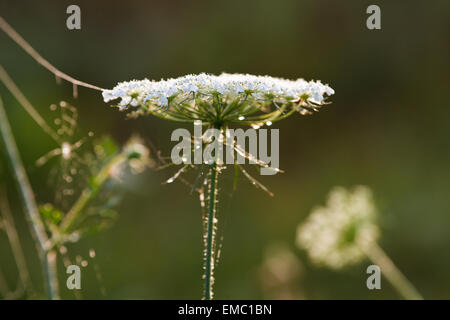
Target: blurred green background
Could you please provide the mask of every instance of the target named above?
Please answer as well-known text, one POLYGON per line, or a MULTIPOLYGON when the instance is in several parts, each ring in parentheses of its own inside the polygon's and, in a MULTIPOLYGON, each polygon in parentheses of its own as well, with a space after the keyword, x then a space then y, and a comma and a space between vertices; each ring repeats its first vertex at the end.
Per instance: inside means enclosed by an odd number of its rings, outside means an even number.
MULTIPOLYGON (((231 193, 231 170, 221 175, 220 234, 223 238, 220 262, 216 271, 215 297, 221 299, 299 298, 316 299, 398 299, 398 295, 384 279, 381 290, 368 291, 366 285, 367 261, 339 272, 314 267, 295 245, 295 229, 315 205, 324 203, 326 195, 333 186, 363 184, 373 188, 380 211, 381 245, 397 265, 426 298, 450 298, 450 115, 448 100, 450 60, 450 1, 375 1, 381 8, 383 30, 371 31, 366 28, 366 9, 373 1, 294 0, 290 1, 256 0, 244 1, 23 1, 1 0, 0 14, 40 53, 57 67, 78 79, 110 89, 119 81, 144 78, 157 79, 202 72, 214 73, 231 72, 262 74, 291 78, 319 79, 336 89, 331 104, 312 116, 295 116, 276 124, 280 131, 280 163, 286 173, 258 178, 276 194, 272 199, 242 178, 237 192, 231 193), (281 246, 293 254, 294 276, 286 283, 271 285, 263 265, 272 246, 281 246), (66 28, 66 9, 69 4, 79 4, 82 15, 82 30, 72 32, 66 28)), ((69 255, 87 257, 90 247, 98 253, 83 270, 81 296, 85 298, 140 299, 199 299, 202 293, 202 238, 201 215, 197 198, 183 184, 161 185, 172 174, 171 170, 159 172, 148 171, 124 182, 125 196, 119 207, 120 217, 111 229, 69 246, 69 255)), ((50 123, 53 118, 48 106, 63 99, 76 106, 80 113, 79 136, 93 130, 97 136, 107 134, 122 142, 137 132, 168 156, 172 145, 170 135, 175 125, 152 117, 130 120, 104 103, 98 92, 80 87, 78 99, 73 99, 71 84, 56 85, 52 75, 36 63, 3 33, 0 37, 0 62, 29 99, 50 123)), ((59 165, 57 160, 36 169, 35 160, 56 146, 31 119, 1 84, 0 89, 12 127, 39 203, 53 200, 54 185, 49 184, 50 167, 59 165)), ((1 180, 5 185, 36 289, 43 292, 42 273, 12 176, 1 146, 1 180)), ((6 236, 0 231, 0 267, 10 286, 14 286, 17 274, 6 236)), ((60 261, 59 272, 63 298, 72 299, 75 295, 64 287, 66 276, 60 261)))

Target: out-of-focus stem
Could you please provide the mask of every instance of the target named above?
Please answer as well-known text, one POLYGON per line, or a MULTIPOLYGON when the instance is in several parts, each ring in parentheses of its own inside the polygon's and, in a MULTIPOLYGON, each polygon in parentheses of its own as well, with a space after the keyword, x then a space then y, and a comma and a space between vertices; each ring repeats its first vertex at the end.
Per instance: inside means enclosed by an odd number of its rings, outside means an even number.
POLYGON ((36 110, 36 109, 28 100, 22 93, 3 67, 0 64, 0 79, 6 87, 22 106, 24 109, 30 116, 43 130, 47 134, 57 143, 60 144, 62 143, 61 139, 58 135, 46 122, 40 115, 36 110))
POLYGON ((45 269, 47 274, 49 295, 50 299, 55 300, 61 299, 60 298, 59 293, 59 288, 57 274, 57 251, 53 249, 46 252, 46 267, 45 269))
POLYGON ((413 285, 403 274, 396 266, 383 250, 383 249, 376 244, 374 244, 367 248, 363 249, 369 258, 372 262, 380 267, 382 273, 399 293, 407 300, 423 300, 423 298, 417 290, 413 285))
POLYGON ((47 235, 36 204, 33 192, 21 159, 11 130, 1 97, 0 98, 0 131, 5 147, 6 153, 13 169, 14 175, 18 185, 20 193, 24 202, 26 208, 26 212, 28 216, 28 220, 38 245, 39 254, 45 271, 49 297, 51 299, 59 299, 58 291, 59 292, 56 268, 52 269, 48 261, 47 251, 50 246, 50 242, 47 235))
POLYGON ((0 213, 3 218, 3 225, 11 246, 12 251, 18 270, 20 280, 27 293, 31 295, 33 294, 33 288, 26 261, 19 238, 11 212, 5 190, 4 186, 0 186, 0 213))
POLYGON ((60 225, 59 230, 62 234, 70 231, 70 229, 91 199, 94 198, 101 188, 102 185, 109 179, 111 172, 112 168, 120 165, 127 160, 127 155, 120 153, 113 157, 100 171, 93 179, 88 187, 84 189, 78 199, 69 211, 64 217, 60 225))

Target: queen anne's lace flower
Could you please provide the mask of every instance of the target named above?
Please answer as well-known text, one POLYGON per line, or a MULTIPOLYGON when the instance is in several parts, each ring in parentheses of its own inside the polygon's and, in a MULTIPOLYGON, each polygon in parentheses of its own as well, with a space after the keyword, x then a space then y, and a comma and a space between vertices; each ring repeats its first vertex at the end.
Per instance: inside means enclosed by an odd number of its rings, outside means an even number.
POLYGON ((343 188, 336 188, 330 192, 326 207, 320 207, 315 209, 303 224, 298 227, 297 234, 297 243, 299 247, 306 249, 312 261, 317 264, 327 266, 331 268, 337 269, 350 264, 356 263, 365 257, 365 250, 369 248, 376 242, 379 233, 378 228, 374 221, 376 217, 376 210, 373 203, 371 191, 367 187, 361 186, 357 186, 352 193, 343 188))
POLYGON ((122 82, 110 90, 103 90, 103 97, 105 102, 120 99, 118 106, 121 110, 132 109, 133 114, 150 113, 171 120, 186 122, 192 122, 196 120, 202 120, 206 122, 218 122, 222 123, 237 122, 245 124, 252 124, 256 122, 275 121, 286 116, 291 111, 298 111, 304 114, 314 110, 325 102, 326 96, 334 95, 334 90, 319 81, 307 81, 300 79, 294 81, 266 76, 259 76, 239 74, 228 74, 224 73, 218 76, 203 73, 196 75, 187 75, 179 78, 156 81, 147 80, 122 82), (263 112, 267 115, 257 117, 253 115, 258 112, 263 112))

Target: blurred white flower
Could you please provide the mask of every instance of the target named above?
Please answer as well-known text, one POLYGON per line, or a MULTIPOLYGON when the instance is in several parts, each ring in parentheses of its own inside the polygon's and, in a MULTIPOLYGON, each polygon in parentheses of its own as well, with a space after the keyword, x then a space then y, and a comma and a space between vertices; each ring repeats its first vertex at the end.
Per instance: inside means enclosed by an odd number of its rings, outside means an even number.
POLYGON ((124 147, 123 152, 128 158, 128 163, 133 173, 141 173, 144 169, 152 164, 152 161, 150 157, 150 153, 148 148, 144 145, 140 137, 135 136, 128 141, 124 147))
POLYGON ((371 191, 368 187, 362 186, 357 186, 351 192, 341 187, 337 187, 330 192, 327 202, 325 207, 315 208, 303 224, 299 225, 297 232, 297 245, 306 250, 310 258, 314 263, 336 269, 361 261, 365 256, 366 250, 375 244, 378 238, 379 230, 375 222, 377 213, 373 200, 371 191))
POLYGON ((280 243, 269 245, 266 250, 264 259, 259 271, 260 278, 264 296, 265 299, 283 299, 287 300, 298 299, 305 299, 301 287, 301 280, 303 272, 303 265, 301 261, 287 245, 280 243))

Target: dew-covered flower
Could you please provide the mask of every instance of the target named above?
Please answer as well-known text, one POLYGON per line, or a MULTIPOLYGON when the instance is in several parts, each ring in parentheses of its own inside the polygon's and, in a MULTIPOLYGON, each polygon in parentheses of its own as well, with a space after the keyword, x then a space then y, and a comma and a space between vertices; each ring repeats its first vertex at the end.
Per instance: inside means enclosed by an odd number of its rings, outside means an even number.
POLYGON ((263 125, 268 122, 276 121, 286 117, 297 111, 303 114, 312 112, 325 103, 326 97, 334 94, 334 89, 318 81, 306 81, 302 79, 290 80, 266 76, 257 76, 245 74, 230 74, 224 73, 218 76, 202 73, 197 75, 188 75, 177 78, 157 81, 149 80, 134 80, 120 83, 110 90, 104 90, 102 94, 105 102, 118 100, 117 106, 122 110, 130 111, 133 116, 148 113, 170 120, 182 122, 190 122, 201 120, 206 123, 220 125, 231 123, 263 125))
POLYGON ((334 188, 330 193, 325 207, 319 207, 313 210, 310 215, 303 224, 299 225, 297 232, 297 245, 306 250, 310 258, 314 263, 336 269, 359 262, 366 256, 365 251, 376 243, 379 234, 379 230, 375 222, 377 214, 370 189, 364 186, 358 186, 353 190, 349 191, 341 187, 334 188))

